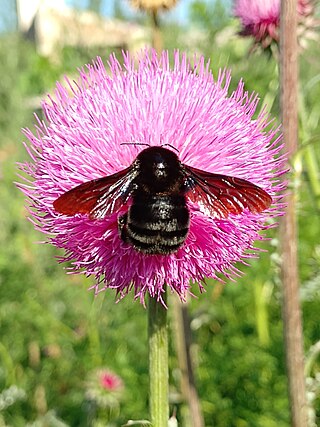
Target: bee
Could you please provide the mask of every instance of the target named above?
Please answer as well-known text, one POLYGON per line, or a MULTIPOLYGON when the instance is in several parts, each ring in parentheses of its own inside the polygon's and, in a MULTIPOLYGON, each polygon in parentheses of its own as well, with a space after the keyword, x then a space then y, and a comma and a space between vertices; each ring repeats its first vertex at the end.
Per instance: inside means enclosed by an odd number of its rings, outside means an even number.
POLYGON ((145 254, 160 255, 166 255, 174 253, 184 244, 188 234, 190 223, 190 212, 188 206, 188 201, 195 203, 201 212, 215 219, 225 219, 231 214, 240 214, 246 209, 253 213, 260 213, 271 205, 272 199, 268 193, 261 188, 244 179, 203 171, 182 163, 175 152, 161 146, 150 146, 141 151, 130 166, 114 174, 83 183, 61 195, 53 204, 54 209, 59 213, 70 216, 77 214, 88 214, 91 219, 102 219, 109 215, 118 212, 118 229, 120 238, 125 242, 132 245, 134 249, 145 254))

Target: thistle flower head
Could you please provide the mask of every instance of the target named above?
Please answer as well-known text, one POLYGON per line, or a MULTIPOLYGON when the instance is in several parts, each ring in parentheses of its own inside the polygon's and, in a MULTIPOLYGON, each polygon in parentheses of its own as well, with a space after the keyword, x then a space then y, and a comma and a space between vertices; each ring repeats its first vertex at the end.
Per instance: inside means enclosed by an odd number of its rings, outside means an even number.
POLYGON ((64 261, 72 261, 72 271, 95 276, 96 282, 93 288, 96 292, 110 288, 115 289, 119 299, 133 289, 135 297, 144 302, 145 294, 160 299, 167 286, 184 300, 193 282, 200 285, 205 277, 218 278, 222 274, 228 278, 240 273, 234 263, 241 262, 254 255, 254 242, 263 238, 258 232, 268 228, 267 219, 277 216, 281 210, 280 192, 284 187, 278 177, 284 173, 284 158, 280 155, 281 145, 277 128, 270 129, 270 121, 263 112, 254 117, 259 97, 244 90, 244 83, 240 81, 236 90, 227 95, 231 77, 229 72, 221 71, 215 80, 203 58, 192 64, 187 60, 186 55, 175 52, 171 67, 167 51, 159 56, 152 50, 142 53, 136 66, 132 57, 125 55, 123 65, 112 55, 108 61, 108 72, 100 59, 82 70, 77 83, 66 82, 70 90, 58 83, 54 97, 43 103, 46 122, 39 120, 33 131, 26 129, 24 133, 30 142, 26 146, 32 160, 20 166, 26 175, 26 183, 19 185, 27 196, 31 218, 37 229, 46 234, 53 245, 65 249, 64 261), (215 218, 201 212, 196 202, 188 201, 190 217, 189 232, 184 243, 176 252, 169 255, 145 255, 120 238, 117 219, 128 207, 120 207, 119 211, 100 219, 94 219, 85 214, 70 216, 59 214, 53 207, 53 202, 63 193, 82 183, 113 174, 128 167, 146 146, 158 146, 165 145, 176 153, 183 164, 212 173, 222 174, 245 179, 262 188, 274 199, 272 207, 261 213, 253 213, 245 209, 239 214, 231 214, 226 218, 215 218))
MULTIPOLYGON (((279 43, 280 10, 281 6, 281 0, 234 0, 234 13, 240 20, 242 27, 240 34, 244 36, 250 36, 254 38, 256 45, 260 45, 264 48, 268 48, 272 42, 279 43)), ((299 28, 299 33, 301 36, 302 29, 307 27, 310 28, 316 24, 314 20, 309 18, 313 15, 314 7, 312 0, 298 0, 297 4, 297 8, 299 28)))
POLYGON ((101 387, 106 390, 111 391, 119 390, 123 388, 123 384, 121 378, 109 371, 105 370, 101 370, 99 373, 99 378, 101 387))
POLYGON ((124 389, 124 385, 122 379, 116 374, 108 369, 101 368, 95 370, 89 374, 88 379, 86 383, 86 398, 91 401, 94 401, 98 407, 103 408, 109 408, 117 406, 120 402, 124 389))

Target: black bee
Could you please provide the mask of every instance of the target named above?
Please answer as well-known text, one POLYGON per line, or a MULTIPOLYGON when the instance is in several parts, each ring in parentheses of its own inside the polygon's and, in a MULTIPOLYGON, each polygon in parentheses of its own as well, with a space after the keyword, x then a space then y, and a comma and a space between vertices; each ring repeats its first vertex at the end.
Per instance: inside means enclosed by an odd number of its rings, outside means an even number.
POLYGON ((132 164, 127 168, 112 175, 93 180, 82 184, 61 195, 53 204, 55 210, 60 213, 71 216, 78 213, 87 214, 93 219, 102 219, 106 216, 118 211, 128 203, 126 213, 118 215, 118 228, 121 239, 130 244, 138 251, 148 254, 155 254, 166 255, 176 252, 185 242, 189 229, 190 217, 187 200, 196 203, 200 211, 216 219, 226 218, 230 214, 240 214, 246 207, 250 212, 259 213, 269 207, 272 201, 271 197, 261 188, 243 179, 202 171, 181 163, 174 152, 161 146, 150 146, 140 152, 132 164))

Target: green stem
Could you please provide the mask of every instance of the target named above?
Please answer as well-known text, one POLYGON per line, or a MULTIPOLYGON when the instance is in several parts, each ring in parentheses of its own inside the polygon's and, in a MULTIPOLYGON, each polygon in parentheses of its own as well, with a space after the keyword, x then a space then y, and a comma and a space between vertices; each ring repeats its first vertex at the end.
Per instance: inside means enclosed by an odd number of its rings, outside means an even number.
MULTIPOLYGON (((150 393, 149 397, 150 417, 151 423, 153 427, 168 427, 169 412, 168 399, 168 344, 167 321, 167 309, 159 302, 154 298, 149 298, 148 312, 149 326, 148 325, 149 341, 149 363, 150 393)), ((164 294, 164 304, 166 299, 164 294)))

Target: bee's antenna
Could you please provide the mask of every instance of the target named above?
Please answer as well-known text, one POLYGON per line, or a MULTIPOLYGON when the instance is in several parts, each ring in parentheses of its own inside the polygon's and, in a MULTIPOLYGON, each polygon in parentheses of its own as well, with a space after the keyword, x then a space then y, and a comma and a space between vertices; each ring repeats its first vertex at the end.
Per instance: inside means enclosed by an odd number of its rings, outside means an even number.
POLYGON ((179 150, 171 144, 169 143, 164 143, 166 144, 162 144, 161 147, 166 146, 168 146, 174 150, 178 153, 179 153, 179 150))
POLYGON ((128 142, 121 142, 120 145, 141 145, 150 146, 150 144, 141 142, 130 141, 128 142))

